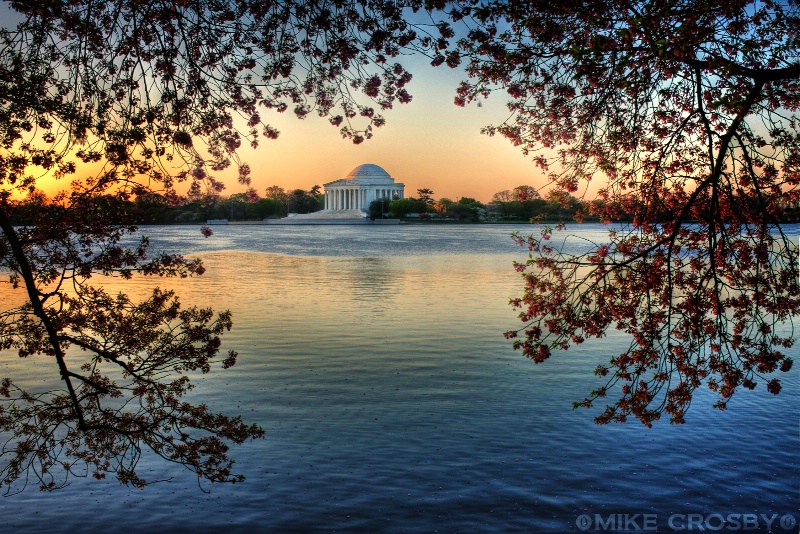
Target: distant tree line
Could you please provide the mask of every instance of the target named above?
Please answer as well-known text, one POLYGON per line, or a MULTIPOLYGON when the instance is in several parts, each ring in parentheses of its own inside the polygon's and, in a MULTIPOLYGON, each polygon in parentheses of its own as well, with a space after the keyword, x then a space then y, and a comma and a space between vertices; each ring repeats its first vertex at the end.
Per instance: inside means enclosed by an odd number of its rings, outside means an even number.
MULTIPOLYGON (((206 195, 166 196, 153 193, 125 199, 117 195, 98 196, 94 201, 95 209, 124 215, 125 223, 152 224, 203 223, 211 219, 225 219, 234 221, 259 220, 284 217, 289 213, 310 213, 324 208, 324 198, 320 186, 316 185, 309 190, 298 189, 287 191, 277 185, 267 188, 262 198, 254 189, 224 197, 220 195, 206 195)), ((12 224, 25 226, 35 219, 36 214, 50 210, 55 217, 62 207, 52 203, 41 191, 36 191, 20 203, 11 215, 12 224)))
POLYGON ((522 185, 510 190, 506 190, 495 193, 488 207, 490 219, 502 221, 557 220, 568 220, 585 213, 586 207, 582 201, 570 195, 558 195, 550 194, 546 198, 542 198, 539 192, 531 186, 522 185))
MULTIPOLYGON (((417 197, 395 198, 384 198, 373 201, 368 208, 369 217, 374 220, 383 218, 471 222, 601 220, 594 213, 608 212, 612 208, 598 200, 587 202, 560 191, 550 191, 544 198, 531 186, 525 185, 495 193, 488 205, 469 197, 462 197, 455 201, 445 197, 435 200, 431 189, 417 189, 417 197)), ((311 213, 324 209, 324 196, 318 184, 308 190, 298 189, 287 191, 276 185, 266 188, 263 198, 253 189, 225 197, 218 195, 188 195, 184 197, 172 197, 151 193, 123 200, 117 195, 98 196, 94 201, 97 210, 123 214, 128 222, 133 221, 137 224, 165 224, 202 223, 212 219, 225 219, 233 221, 259 220, 285 217, 289 213, 311 213)), ((61 208, 53 203, 40 191, 35 191, 11 213, 11 222, 16 225, 26 225, 35 219, 37 213, 50 210, 55 217, 61 208)), ((786 203, 779 215, 783 222, 800 222, 800 205, 786 203)), ((659 215, 654 220, 662 222, 671 220, 675 215, 666 209, 656 210, 651 207, 651 211, 659 215)), ((624 221, 629 207, 620 206, 618 220, 624 221)))
POLYGON ((372 201, 368 209, 369 217, 374 220, 384 218, 413 218, 422 220, 438 218, 450 219, 462 221, 480 222, 485 220, 486 206, 482 203, 473 198, 463 197, 456 201, 446 198, 442 198, 438 200, 433 199, 433 191, 429 189, 417 189, 418 197, 394 198, 383 198, 372 201))
MULTIPOLYGON (((201 223, 214 219, 225 219, 233 221, 259 220, 284 217, 291 213, 310 213, 324 209, 324 197, 321 186, 317 185, 308 190, 296 189, 288 191, 277 185, 267 187, 262 197, 254 189, 226 196, 215 194, 198 194, 191 191, 187 196, 166 196, 153 193, 124 199, 117 195, 98 196, 95 200, 96 209, 125 215, 127 222, 132 221, 136 224, 166 224, 201 223)), ((552 194, 544 200, 532 186, 520 186, 512 190, 497 192, 487 205, 471 197, 462 197, 455 200, 445 197, 435 199, 431 189, 417 189, 417 197, 377 199, 370 204, 368 211, 370 219, 393 218, 421 220, 445 220, 463 222, 550 220, 565 220, 574 218, 577 213, 589 213, 587 205, 574 197, 562 198, 552 194)), ((35 213, 47 210, 57 213, 60 208, 52 203, 41 191, 35 191, 23 202, 18 205, 11 218, 15 225, 24 225, 32 221, 35 213)))
MULTIPOLYGON (((651 221, 658 223, 672 221, 677 214, 666 206, 652 203, 646 206, 644 200, 629 199, 626 205, 597 199, 588 201, 577 198, 561 190, 550 190, 543 199, 538 191, 529 186, 520 186, 512 190, 507 190, 496 193, 486 207, 488 221, 563 221, 567 220, 590 221, 600 221, 604 215, 613 214, 613 221, 629 222, 633 221, 632 213, 636 213, 640 209, 647 209, 652 215, 651 221)), ((782 222, 791 223, 800 222, 800 203, 793 203, 787 201, 780 206, 781 210, 774 215, 782 222)), ((738 202, 745 203, 749 200, 745 198, 738 198, 738 202)), ((750 199, 749 202, 756 202, 758 199, 750 199)))
POLYGON ((572 196, 552 193, 545 199, 532 186, 522 185, 511 190, 507 190, 496 193, 487 205, 469 197, 462 197, 454 201, 445 197, 435 200, 431 189, 417 189, 418 196, 399 199, 383 198, 372 202, 369 208, 369 214, 371 219, 390 218, 399 218, 425 220, 450 220, 466 222, 539 221, 581 219, 598 220, 591 213, 590 205, 572 196))

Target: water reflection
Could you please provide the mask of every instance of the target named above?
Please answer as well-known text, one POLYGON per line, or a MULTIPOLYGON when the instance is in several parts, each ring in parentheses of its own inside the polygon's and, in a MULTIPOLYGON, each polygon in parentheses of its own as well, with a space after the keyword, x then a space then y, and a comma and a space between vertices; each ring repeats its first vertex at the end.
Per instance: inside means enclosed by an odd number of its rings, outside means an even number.
POLYGON ((402 285, 402 272, 391 269, 387 258, 371 257, 364 258, 351 258, 336 260, 326 260, 321 267, 329 274, 328 279, 330 284, 342 293, 343 299, 352 299, 360 303, 383 303, 385 306, 370 306, 364 311, 377 311, 391 305, 402 285))
POLYGON ((686 426, 659 425, 651 431, 635 424, 596 428, 590 411, 573 411, 570 405, 599 384, 591 370, 623 348, 627 341, 613 332, 600 343, 583 345, 536 367, 513 352, 501 333, 517 322, 507 300, 522 290, 510 260, 525 255, 507 239, 508 228, 455 228, 381 229, 381 235, 348 228, 224 229, 207 241, 192 241, 196 228, 164 228, 171 243, 202 256, 209 271, 202 277, 184 280, 135 278, 131 283, 106 280, 107 287, 144 297, 155 283, 176 289, 183 303, 232 309, 235 328, 223 337, 223 348, 239 350, 240 362, 231 370, 198 379, 195 395, 222 412, 239 413, 267 428, 267 439, 234 450, 238 468, 249 476, 245 484, 211 488, 211 494, 200 494, 194 481, 158 462, 143 465, 157 476, 175 476, 174 482, 133 492, 112 482, 80 481, 54 496, 32 492, 3 501, 3 525, 27 532, 46 532, 56 523, 62 530, 162 530, 170 524, 179 532, 204 531, 496 531, 574 532, 579 514, 662 513, 661 527, 670 513, 790 513, 797 510, 800 467, 795 451, 800 447, 798 372, 793 370, 778 398, 757 391, 740 394, 728 414, 710 411, 711 396, 699 394, 686 426), (294 246, 292 254, 276 253, 283 246, 294 246), (742 428, 754 430, 741 440, 742 428))

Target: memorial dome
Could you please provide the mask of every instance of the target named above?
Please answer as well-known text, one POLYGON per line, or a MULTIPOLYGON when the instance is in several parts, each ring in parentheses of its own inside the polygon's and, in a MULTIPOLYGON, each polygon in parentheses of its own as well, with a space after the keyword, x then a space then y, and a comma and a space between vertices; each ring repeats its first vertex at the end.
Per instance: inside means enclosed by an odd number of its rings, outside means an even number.
POLYGON ((384 169, 377 165, 373 164, 362 164, 352 170, 345 178, 347 180, 352 180, 358 183, 362 183, 366 184, 371 183, 392 183, 394 181, 388 173, 384 169))
POLYGON ((378 199, 402 199, 404 194, 404 184, 398 183, 380 166, 373 164, 361 164, 344 177, 324 184, 325 204, 324 212, 357 211, 365 212, 368 208, 370 203, 378 199))

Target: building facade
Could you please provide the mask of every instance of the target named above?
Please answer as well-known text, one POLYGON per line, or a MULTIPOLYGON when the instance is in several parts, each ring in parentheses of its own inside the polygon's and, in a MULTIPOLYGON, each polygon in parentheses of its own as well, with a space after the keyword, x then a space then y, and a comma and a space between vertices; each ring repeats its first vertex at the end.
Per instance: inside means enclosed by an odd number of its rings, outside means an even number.
POLYGON ((325 204, 324 211, 354 210, 367 211, 371 202, 382 198, 393 199, 404 199, 404 184, 398 183, 380 166, 372 164, 364 164, 355 168, 344 178, 324 184, 325 204))

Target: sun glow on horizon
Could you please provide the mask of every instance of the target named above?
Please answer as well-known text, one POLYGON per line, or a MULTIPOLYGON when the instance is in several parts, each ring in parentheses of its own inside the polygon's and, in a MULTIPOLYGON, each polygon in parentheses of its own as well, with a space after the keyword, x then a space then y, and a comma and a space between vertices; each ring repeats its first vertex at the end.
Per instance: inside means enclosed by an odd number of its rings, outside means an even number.
MULTIPOLYGON (((263 120, 281 131, 278 140, 262 140, 257 149, 246 148, 240 149, 240 157, 252 167, 252 187, 260 194, 270 185, 278 185, 287 190, 299 188, 306 189, 343 177, 360 164, 371 163, 381 166, 397 181, 405 184, 407 196, 415 196, 417 188, 431 188, 436 198, 472 197, 487 203, 495 192, 525 184, 540 188, 546 185, 547 179, 543 172, 506 139, 499 136, 491 137, 480 133, 481 127, 503 123, 509 116, 503 95, 496 95, 482 102, 480 107, 474 104, 461 108, 452 103, 455 89, 461 77, 460 72, 420 65, 411 70, 417 75, 411 83, 412 102, 384 112, 386 125, 374 131, 374 137, 358 145, 341 138, 336 128, 327 123, 327 119, 314 116, 299 120, 290 114, 265 114, 263 120)), ((242 187, 235 184, 235 177, 226 179, 227 193, 237 192, 242 187)))

